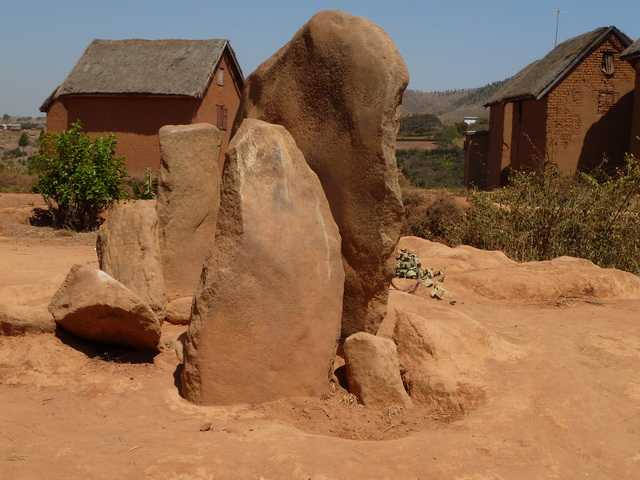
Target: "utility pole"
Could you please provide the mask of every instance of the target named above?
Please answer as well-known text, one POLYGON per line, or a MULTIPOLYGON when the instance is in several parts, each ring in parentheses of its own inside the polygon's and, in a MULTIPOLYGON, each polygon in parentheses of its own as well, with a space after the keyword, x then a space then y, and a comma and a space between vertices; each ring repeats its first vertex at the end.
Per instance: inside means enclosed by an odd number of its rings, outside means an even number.
POLYGON ((554 44, 554 48, 557 46, 558 42, 559 27, 560 17, 561 10, 558 8, 555 10, 556 20, 555 39, 554 44))

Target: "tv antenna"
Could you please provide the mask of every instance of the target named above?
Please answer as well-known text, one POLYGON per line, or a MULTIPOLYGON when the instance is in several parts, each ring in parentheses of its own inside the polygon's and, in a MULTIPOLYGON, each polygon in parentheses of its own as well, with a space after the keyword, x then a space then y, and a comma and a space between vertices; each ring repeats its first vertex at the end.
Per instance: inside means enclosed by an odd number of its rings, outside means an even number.
POLYGON ((559 27, 561 10, 557 7, 554 12, 556 17, 555 39, 554 44, 554 48, 557 46, 558 42, 559 27))

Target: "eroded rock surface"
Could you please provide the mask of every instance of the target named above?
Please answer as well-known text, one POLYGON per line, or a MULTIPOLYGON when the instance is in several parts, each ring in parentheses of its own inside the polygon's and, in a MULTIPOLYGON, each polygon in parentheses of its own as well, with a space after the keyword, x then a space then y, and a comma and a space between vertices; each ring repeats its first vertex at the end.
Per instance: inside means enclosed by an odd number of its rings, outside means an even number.
POLYGON ((202 275, 185 344, 181 391, 186 398, 199 404, 223 404, 267 401, 288 396, 318 396, 326 390, 340 329, 344 275, 340 253, 340 237, 318 178, 309 167, 293 139, 283 127, 249 119, 244 121, 231 142, 224 169, 220 210, 213 254, 202 275))
POLYGON ((166 302, 165 288, 158 237, 158 221, 156 213, 156 202, 152 200, 140 200, 131 202, 120 202, 109 209, 106 221, 100 226, 96 246, 100 268, 134 292, 157 313, 161 316, 166 302))
POLYGON ((176 125, 163 126, 159 132, 160 145, 162 157, 157 200, 157 211, 159 223, 159 234, 165 283, 169 301, 179 297, 192 296, 197 286, 204 261, 211 251, 216 225, 219 202, 219 194, 220 172, 218 160, 224 132, 209 124, 176 125))
POLYGON ((354 332, 363 330, 375 333, 384 314, 392 265, 388 262, 401 233, 403 213, 395 155, 395 143, 402 95, 408 83, 407 67, 391 39, 381 28, 366 19, 335 11, 326 11, 317 14, 295 34, 292 40, 258 68, 246 81, 243 100, 238 118, 251 117, 282 125, 290 132, 311 167, 320 179, 341 234, 346 276, 342 332, 345 337, 354 332))

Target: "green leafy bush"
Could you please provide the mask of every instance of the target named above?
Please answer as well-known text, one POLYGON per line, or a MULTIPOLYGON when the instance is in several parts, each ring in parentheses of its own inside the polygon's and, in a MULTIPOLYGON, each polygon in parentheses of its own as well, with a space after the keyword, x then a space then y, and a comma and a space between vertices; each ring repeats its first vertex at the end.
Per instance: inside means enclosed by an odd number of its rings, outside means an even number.
POLYGON ((143 179, 132 178, 129 180, 129 184, 133 198, 141 200, 145 200, 154 199, 156 196, 158 188, 158 180, 152 174, 152 170, 146 167, 143 179))
POLYGON ((51 213, 56 226, 78 230, 88 230, 96 228, 99 224, 99 213, 114 202, 124 197, 124 181, 127 175, 123 159, 115 156, 116 140, 114 136, 108 136, 92 139, 81 131, 81 122, 75 122, 69 130, 56 134, 46 134, 41 138, 39 153, 30 159, 29 168, 39 176, 34 190, 43 196, 51 213))
POLYGON ((470 197, 470 206, 460 222, 448 225, 446 235, 449 244, 468 244, 482 249, 501 250, 514 259, 520 261, 543 260, 566 255, 588 259, 603 267, 614 267, 640 274, 640 162, 629 155, 624 167, 609 175, 600 170, 587 174, 581 173, 573 177, 561 174, 554 165, 548 165, 543 172, 516 171, 511 173, 509 186, 492 192, 473 192, 470 197))
POLYGON ((29 138, 26 132, 23 132, 19 138, 19 139, 18 143, 19 147, 25 147, 29 145, 29 138))
POLYGON ((400 150, 396 152, 398 166, 402 172, 413 185, 425 188, 437 188, 441 187, 452 188, 462 188, 464 184, 464 151, 460 148, 453 146, 447 148, 439 148, 432 150, 400 150))

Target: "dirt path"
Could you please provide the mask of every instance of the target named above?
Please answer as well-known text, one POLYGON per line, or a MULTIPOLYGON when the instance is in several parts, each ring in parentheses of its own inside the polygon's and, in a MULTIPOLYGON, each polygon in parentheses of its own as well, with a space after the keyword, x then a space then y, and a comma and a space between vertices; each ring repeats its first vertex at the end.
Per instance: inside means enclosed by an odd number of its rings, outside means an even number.
MULTIPOLYGON (((472 293, 473 277, 449 257, 451 289, 458 300, 455 305, 441 304, 477 320, 496 341, 508 346, 501 357, 487 363, 486 401, 478 408, 455 420, 433 418, 423 412, 376 411, 348 404, 340 390, 321 399, 294 399, 256 406, 240 405, 232 408, 195 407, 179 397, 173 383, 178 361, 172 347, 182 328, 164 325, 164 350, 153 359, 138 358, 80 343, 62 334, 0 338, 0 479, 155 479, 198 480, 223 479, 456 479, 460 480, 565 479, 634 479, 640 467, 640 300, 600 300, 590 303, 580 300, 530 304, 515 300, 483 301, 472 293), (349 438, 382 438, 386 440, 353 440, 349 438)), ((0 240, 1 290, 27 285, 57 284, 72 263, 94 260, 93 246, 82 238, 21 241, 13 237, 0 240)), ((392 302, 408 301, 405 293, 392 292, 392 302)), ((0 302, 12 301, 6 296, 0 296, 0 302)))

